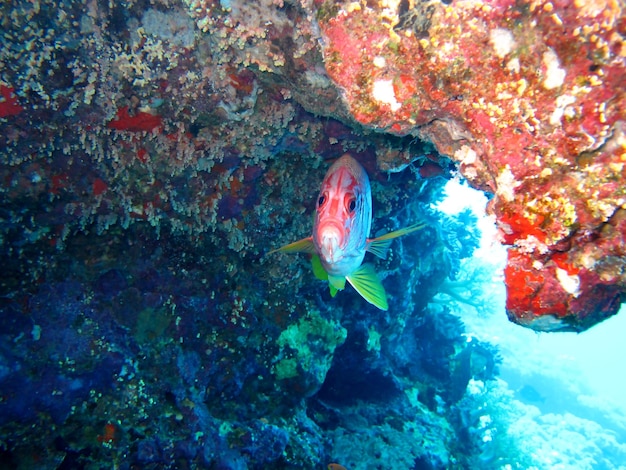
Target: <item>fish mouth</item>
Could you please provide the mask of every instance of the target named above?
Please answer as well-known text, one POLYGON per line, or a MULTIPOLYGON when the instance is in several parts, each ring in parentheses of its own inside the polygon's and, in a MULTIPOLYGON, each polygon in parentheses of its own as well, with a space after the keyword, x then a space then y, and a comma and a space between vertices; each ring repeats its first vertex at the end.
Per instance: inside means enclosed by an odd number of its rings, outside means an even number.
POLYGON ((333 221, 327 221, 324 225, 319 227, 318 234, 318 241, 319 255, 325 262, 330 264, 335 263, 343 257, 343 250, 342 246, 343 238, 343 227, 340 223, 333 221))

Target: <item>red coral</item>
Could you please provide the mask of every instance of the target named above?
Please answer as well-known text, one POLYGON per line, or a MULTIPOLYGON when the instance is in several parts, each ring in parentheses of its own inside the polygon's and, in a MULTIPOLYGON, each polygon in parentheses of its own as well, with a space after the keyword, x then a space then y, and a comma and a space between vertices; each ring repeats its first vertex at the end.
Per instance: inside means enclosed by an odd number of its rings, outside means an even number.
POLYGON ((108 189, 108 185, 101 179, 100 178, 96 178, 93 183, 92 186, 92 192, 94 196, 98 196, 102 194, 108 189))
POLYGON ((149 113, 140 111, 131 116, 128 111, 128 106, 123 107, 118 109, 116 118, 107 123, 107 127, 122 131, 136 132, 149 131, 162 127, 162 117, 158 115, 154 115, 149 113))
POLYGON ((568 252, 558 252, 553 254, 551 258, 554 263, 561 269, 565 271, 570 275, 575 275, 579 273, 580 269, 576 268, 575 266, 568 262, 568 252))
POLYGON ((10 116, 16 115, 23 111, 23 107, 18 103, 17 98, 14 94, 14 89, 10 87, 4 85, 0 85, 0 118, 4 118, 10 116))
POLYGON ((499 220, 500 226, 503 230, 501 232, 506 244, 514 244, 517 240, 525 238, 529 236, 533 236, 543 243, 546 238, 546 234, 539 228, 544 219, 542 215, 537 215, 537 220, 534 224, 521 215, 505 213, 501 215, 499 220))
POLYGON ((66 189, 69 181, 69 177, 67 173, 60 173, 52 175, 51 179, 52 183, 50 189, 50 193, 55 194, 55 195, 59 194, 62 189, 66 189))
POLYGON ((507 310, 516 312, 520 311, 524 312, 530 310, 533 300, 543 285, 545 279, 541 272, 532 267, 532 257, 511 248, 508 253, 508 260, 507 265, 504 271, 506 285, 508 289, 507 302, 507 310))
POLYGON ((237 71, 233 69, 228 74, 230 80, 230 84, 237 90, 241 92, 245 95, 250 95, 254 88, 254 74, 248 70, 237 71))
POLYGON ((568 303, 568 297, 559 282, 552 267, 547 267, 539 263, 535 266, 536 260, 530 255, 511 248, 508 253, 508 262, 505 271, 505 282, 508 288, 506 307, 510 317, 513 321, 531 326, 534 321, 543 315, 552 315, 558 318, 562 318, 570 314, 568 303))
POLYGON ((148 159, 148 153, 146 149, 144 148, 140 148, 137 152, 137 158, 143 163, 147 163, 148 159))
POLYGON ((445 171, 441 166, 433 162, 428 161, 423 164, 419 169, 419 173, 422 178, 430 178, 438 176, 444 175, 445 171))
POLYGON ((106 423, 104 427, 103 434, 97 436, 97 441, 103 444, 110 445, 115 443, 117 439, 117 430, 115 425, 111 423, 106 423))
POLYGON ((564 330, 583 331, 599 321, 617 313, 620 305, 621 295, 619 288, 613 285, 606 285, 591 271, 576 268, 566 262, 566 253, 556 253, 551 256, 553 263, 544 263, 532 254, 523 253, 512 247, 508 253, 508 261, 505 270, 505 282, 507 286, 507 300, 506 305, 508 316, 514 322, 541 331, 551 331, 564 330), (563 284, 563 274, 557 273, 558 269, 562 269, 578 283, 576 291, 566 290, 563 284))

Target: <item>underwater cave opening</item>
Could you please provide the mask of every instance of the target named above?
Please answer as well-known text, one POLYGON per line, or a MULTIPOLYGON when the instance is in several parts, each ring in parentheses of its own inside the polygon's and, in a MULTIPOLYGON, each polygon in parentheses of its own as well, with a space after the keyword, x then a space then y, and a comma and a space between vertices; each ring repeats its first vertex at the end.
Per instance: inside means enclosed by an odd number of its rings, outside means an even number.
POLYGON ((336 350, 332 364, 319 391, 312 397, 330 406, 339 407, 354 405, 358 402, 378 403, 391 401, 402 393, 402 389, 392 375, 384 372, 382 368, 367 357, 371 355, 364 346, 362 335, 355 333, 349 333, 345 343, 336 350))

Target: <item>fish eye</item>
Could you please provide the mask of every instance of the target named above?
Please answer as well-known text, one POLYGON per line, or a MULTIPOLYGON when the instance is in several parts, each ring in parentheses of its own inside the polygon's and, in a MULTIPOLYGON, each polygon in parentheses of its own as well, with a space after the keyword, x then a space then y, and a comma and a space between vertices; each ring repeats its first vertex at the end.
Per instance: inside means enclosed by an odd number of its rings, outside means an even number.
POLYGON ((352 197, 348 202, 347 207, 349 212, 352 213, 356 208, 356 198, 352 197))
POLYGON ((324 194, 323 194, 319 196, 318 203, 318 207, 320 207, 324 204, 325 200, 326 199, 324 194))

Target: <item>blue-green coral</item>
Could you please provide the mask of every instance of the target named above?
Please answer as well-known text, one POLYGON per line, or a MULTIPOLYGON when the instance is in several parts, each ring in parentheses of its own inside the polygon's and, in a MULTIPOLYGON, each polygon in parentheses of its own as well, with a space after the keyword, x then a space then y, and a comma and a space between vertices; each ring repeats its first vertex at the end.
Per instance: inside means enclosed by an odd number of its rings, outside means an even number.
POLYGON ((305 375, 311 383, 312 387, 316 389, 322 384, 332 362, 333 354, 336 348, 344 343, 348 331, 337 322, 323 318, 318 311, 311 311, 297 323, 291 325, 281 333, 277 341, 280 351, 276 359, 273 370, 276 377, 281 380, 293 378, 305 375))

